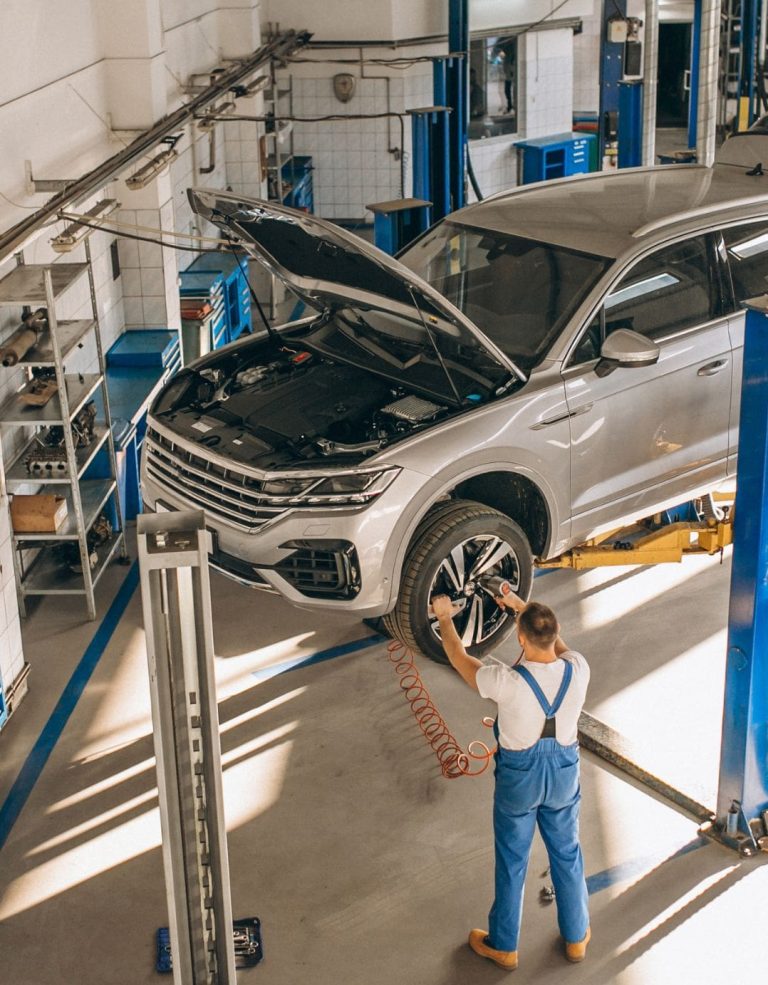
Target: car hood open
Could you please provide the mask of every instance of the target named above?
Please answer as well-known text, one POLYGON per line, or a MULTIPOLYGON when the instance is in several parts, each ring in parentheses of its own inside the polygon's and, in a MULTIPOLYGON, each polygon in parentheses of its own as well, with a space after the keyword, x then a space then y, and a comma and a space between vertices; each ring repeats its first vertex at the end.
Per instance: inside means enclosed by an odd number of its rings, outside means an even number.
POLYGON ((279 278, 306 303, 321 312, 353 308, 389 311, 420 324, 425 322, 434 332, 455 335, 457 327, 467 330, 495 361, 520 380, 525 381, 527 376, 471 321, 434 288, 387 254, 334 224, 303 212, 270 202, 216 190, 192 188, 187 192, 193 211, 217 226, 230 237, 237 240, 272 273, 279 278))

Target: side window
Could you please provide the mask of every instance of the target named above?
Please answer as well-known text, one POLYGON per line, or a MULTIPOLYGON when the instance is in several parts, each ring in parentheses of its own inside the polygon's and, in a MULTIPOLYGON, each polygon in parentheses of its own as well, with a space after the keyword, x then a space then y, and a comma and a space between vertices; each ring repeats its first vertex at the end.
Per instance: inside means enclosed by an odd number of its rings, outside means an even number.
POLYGON ((718 284, 713 274, 707 237, 698 237, 663 249, 646 258, 633 267, 608 296, 604 302, 606 335, 620 328, 630 329, 651 339, 657 339, 707 321, 718 315, 718 284))
POLYGON ((751 224, 724 230, 723 235, 729 261, 736 303, 741 306, 748 299, 764 294, 768 291, 768 224, 751 224))
POLYGON ((588 328, 582 336, 570 360, 570 365, 578 365, 599 359, 603 340, 602 315, 602 310, 594 317, 588 328))

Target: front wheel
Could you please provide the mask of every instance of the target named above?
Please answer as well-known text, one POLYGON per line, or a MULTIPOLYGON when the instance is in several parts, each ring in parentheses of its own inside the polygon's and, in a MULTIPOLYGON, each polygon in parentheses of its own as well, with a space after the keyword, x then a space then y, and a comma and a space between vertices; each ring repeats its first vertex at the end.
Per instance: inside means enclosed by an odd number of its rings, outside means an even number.
POLYGON ((436 662, 448 663, 441 642, 438 622, 430 612, 429 601, 434 594, 445 594, 462 607, 453 620, 459 636, 470 655, 482 657, 510 635, 514 627, 514 621, 509 612, 498 607, 491 592, 483 584, 488 576, 502 577, 509 581, 514 592, 526 600, 530 593, 533 574, 532 554, 526 536, 516 523, 500 512, 478 503, 460 501, 438 512, 431 522, 428 518, 409 549, 403 572, 399 596, 394 610, 383 619, 389 633, 436 662))

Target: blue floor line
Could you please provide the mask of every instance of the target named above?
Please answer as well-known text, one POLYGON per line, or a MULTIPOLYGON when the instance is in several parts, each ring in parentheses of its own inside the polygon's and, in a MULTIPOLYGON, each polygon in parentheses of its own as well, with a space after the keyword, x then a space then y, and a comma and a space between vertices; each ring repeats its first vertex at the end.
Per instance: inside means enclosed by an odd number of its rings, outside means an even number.
POLYGON ((123 583, 66 686, 61 696, 21 769, 0 809, 0 850, 4 846, 16 821, 20 814, 111 638, 138 584, 139 578, 138 562, 134 562, 123 583))
POLYGON ((670 856, 647 856, 621 863, 597 873, 588 876, 586 880, 589 895, 592 895, 618 883, 625 882, 635 877, 642 875, 664 863, 679 858, 711 843, 700 835, 679 849, 670 856))
POLYGON ((388 641, 386 637, 377 634, 368 636, 315 653, 307 657, 298 657, 251 673, 257 681, 265 681, 285 673, 317 664, 374 646, 383 644, 388 641))

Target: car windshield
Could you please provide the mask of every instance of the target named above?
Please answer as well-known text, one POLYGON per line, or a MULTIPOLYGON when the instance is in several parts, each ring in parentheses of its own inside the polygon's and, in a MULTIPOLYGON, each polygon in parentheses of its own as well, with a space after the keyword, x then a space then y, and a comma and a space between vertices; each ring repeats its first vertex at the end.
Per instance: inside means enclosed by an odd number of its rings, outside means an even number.
POLYGON ((489 230, 476 229, 444 221, 396 258, 404 265, 432 285, 469 318, 508 356, 527 372, 541 360, 571 315, 612 261, 608 259, 552 244, 489 230))

